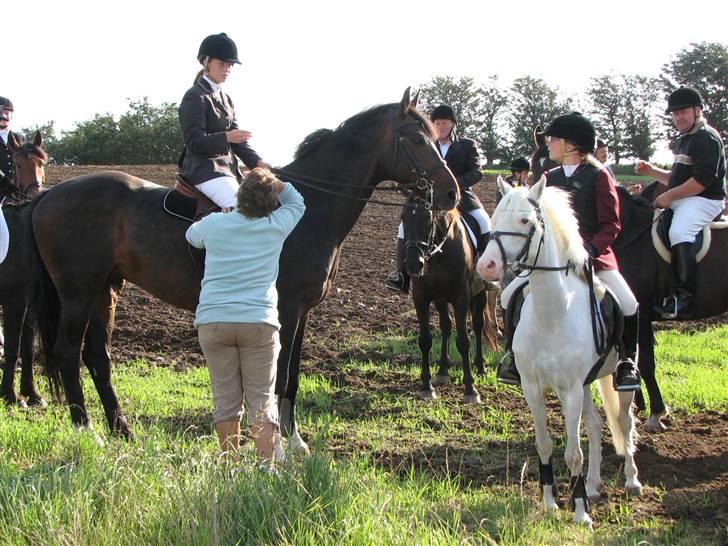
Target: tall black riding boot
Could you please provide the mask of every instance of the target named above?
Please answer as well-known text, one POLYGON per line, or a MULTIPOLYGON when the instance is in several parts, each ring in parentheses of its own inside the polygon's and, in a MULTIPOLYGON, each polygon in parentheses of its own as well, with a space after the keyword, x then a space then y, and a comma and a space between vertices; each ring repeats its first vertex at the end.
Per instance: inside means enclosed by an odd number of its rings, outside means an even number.
POLYGON ((517 310, 520 315, 520 305, 522 305, 522 289, 514 294, 511 299, 510 306, 505 310, 504 323, 506 350, 504 355, 498 364, 497 371, 497 381, 507 384, 516 385, 521 385, 521 380, 520 375, 516 367, 514 354, 512 350, 512 346, 515 329, 515 315, 517 310))
POLYGON ((664 319, 691 319, 691 310, 697 283, 697 265, 692 243, 680 243, 673 246, 671 250, 673 266, 678 282, 676 293, 665 299, 662 306, 657 306, 654 310, 664 319))
POLYGON ((620 348, 620 359, 613 377, 615 391, 632 391, 639 390, 640 386, 640 374, 637 365, 637 346, 639 334, 639 311, 633 315, 624 317, 624 326, 620 348))
POLYGON ((486 232, 488 233, 482 234, 480 235, 478 243, 477 252, 480 255, 482 255, 490 239, 490 232, 486 232))
POLYGON ((385 281, 385 286, 390 289, 399 291, 406 294, 409 292, 410 276, 404 271, 405 253, 405 243, 403 239, 397 237, 396 258, 397 271, 391 273, 385 281))

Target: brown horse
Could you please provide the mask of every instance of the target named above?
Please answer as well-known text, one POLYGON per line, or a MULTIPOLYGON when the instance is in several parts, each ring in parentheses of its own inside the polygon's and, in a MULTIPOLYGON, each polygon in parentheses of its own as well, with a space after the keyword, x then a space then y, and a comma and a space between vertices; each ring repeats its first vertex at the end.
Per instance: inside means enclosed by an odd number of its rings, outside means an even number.
MULTIPOLYGON (((110 346, 117 295, 125 278, 179 308, 194 310, 198 302, 204 261, 191 255, 183 235, 189 224, 161 211, 166 189, 120 172, 102 172, 69 180, 50 189, 31 205, 29 228, 37 244, 36 271, 41 287, 38 293, 37 315, 49 376, 56 389, 62 383, 74 425, 83 427, 89 422, 80 381, 79 359, 89 368, 109 425, 114 432, 127 437, 131 435, 111 383, 110 346)), ((449 209, 455 206, 458 196, 456 181, 433 146, 431 125, 416 109, 408 89, 399 103, 372 108, 345 121, 335 131, 319 130, 308 137, 299 147, 294 161, 283 170, 306 200, 307 212, 284 244, 278 281, 281 351, 278 363, 277 392, 282 398, 282 430, 298 438, 293 417, 301 344, 309 311, 326 297, 336 276, 340 247, 378 183, 389 179, 414 189, 438 207, 449 209)))
POLYGON ((470 244, 466 228, 457 211, 443 212, 434 212, 416 196, 410 196, 403 208, 402 215, 405 243, 405 269, 412 279, 412 298, 416 309, 419 325, 418 345, 422 354, 419 397, 423 399, 435 399, 436 395, 431 380, 429 355, 432 344, 432 335, 430 329, 430 306, 433 302, 440 318, 441 346, 439 368, 434 380, 435 386, 449 384, 449 343, 452 325, 449 315, 449 305, 454 309, 456 328, 456 346, 461 357, 463 369, 464 399, 465 403, 480 403, 480 395, 474 387, 469 355, 470 345, 466 322, 470 311, 476 346, 474 365, 480 374, 484 374, 482 340, 487 299, 485 284, 475 272, 477 254, 475 248, 470 244))
POLYGON ((30 273, 27 234, 23 228, 22 215, 30 198, 34 197, 41 191, 45 173, 44 169, 48 157, 42 146, 42 134, 37 130, 33 141, 20 144, 11 133, 8 145, 13 152, 16 169, 16 179, 3 183, 2 192, 8 198, 2 209, 10 234, 8 254, 0 266, 0 304, 3 308, 3 322, 5 355, 0 395, 7 404, 46 406, 45 402, 36 389, 33 376, 33 353, 34 329, 28 315, 32 278, 30 273), (15 371, 19 355, 22 363, 20 393, 23 398, 17 396, 14 386, 15 371))

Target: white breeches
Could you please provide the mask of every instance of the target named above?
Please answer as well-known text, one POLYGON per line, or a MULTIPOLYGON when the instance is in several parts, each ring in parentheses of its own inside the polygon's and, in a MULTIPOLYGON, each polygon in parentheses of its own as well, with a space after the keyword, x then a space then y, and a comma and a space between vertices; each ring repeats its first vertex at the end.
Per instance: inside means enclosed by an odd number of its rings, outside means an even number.
POLYGON ((724 209, 724 204, 723 200, 715 200, 697 196, 693 196, 674 201, 670 206, 674 213, 672 223, 669 232, 670 244, 672 246, 683 243, 693 243, 698 233, 716 217, 724 209))
POLYGON ((221 207, 227 207, 234 208, 237 204, 237 193, 239 186, 237 179, 227 176, 222 176, 199 184, 195 187, 212 200, 215 204, 221 207))
MULTIPOLYGON (((638 303, 633 293, 619 271, 615 270, 602 270, 596 272, 596 276, 612 291, 619 303, 625 316, 632 316, 638 311, 638 303)), ((501 304, 504 309, 507 308, 511 298, 516 289, 528 281, 528 277, 522 277, 518 276, 501 292, 501 304)))
POLYGON ((489 216, 485 210, 481 208, 478 208, 471 211, 465 212, 476 220, 479 226, 481 234, 485 234, 491 232, 491 220, 489 216))

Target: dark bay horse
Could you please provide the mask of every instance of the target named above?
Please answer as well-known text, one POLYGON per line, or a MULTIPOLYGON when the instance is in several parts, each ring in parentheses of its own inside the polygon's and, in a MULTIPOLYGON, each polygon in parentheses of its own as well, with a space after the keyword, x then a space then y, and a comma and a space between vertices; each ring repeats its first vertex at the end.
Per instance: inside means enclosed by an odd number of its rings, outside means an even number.
MULTIPOLYGON (((110 347, 115 307, 119 290, 126 279, 176 307, 194 311, 198 302, 204 262, 192 258, 183 235, 189 224, 161 212, 166 189, 120 172, 101 172, 68 180, 47 191, 31 204, 29 228, 37 244, 37 275, 42 290, 38 291, 37 315, 49 376, 56 390, 62 383, 74 426, 83 427, 89 423, 80 382, 80 358, 89 369, 112 431, 129 438, 131 434, 111 383, 110 347)), ((281 348, 278 367, 276 391, 280 397, 282 431, 292 439, 292 447, 306 449, 296 429, 294 410, 298 385, 300 350, 309 311, 326 297, 336 277, 340 247, 379 182, 389 179, 411 188, 440 208, 453 209, 458 199, 457 183, 432 143, 434 133, 427 119, 416 110, 417 99, 411 100, 408 88, 400 102, 373 108, 347 119, 335 130, 319 130, 303 140, 292 163, 281 170, 303 195, 308 209, 282 250, 278 283, 281 348)))
POLYGON ((421 399, 436 398, 431 379, 429 355, 432 344, 432 335, 430 329, 430 304, 434 303, 440 319, 441 345, 439 368, 434 381, 435 386, 450 383, 449 368, 449 341, 451 333, 451 321, 449 315, 449 306, 453 307, 456 326, 456 346, 461 357, 463 369, 464 401, 470 403, 480 403, 480 395, 474 387, 469 355, 470 345, 466 321, 470 311, 476 344, 476 355, 473 363, 480 374, 484 373, 482 343, 484 316, 487 300, 485 284, 475 272, 477 253, 468 240, 469 236, 457 210, 446 212, 433 212, 429 206, 416 196, 410 196, 403 208, 402 215, 405 243, 405 267, 412 280, 412 298, 416 309, 419 325, 418 344, 422 354, 421 367, 421 386, 418 395, 421 399))
POLYGON ((7 404, 46 406, 45 402, 36 389, 33 376, 33 347, 35 332, 28 312, 32 283, 28 239, 28 235, 23 227, 22 214, 30 200, 40 192, 45 175, 44 169, 48 157, 42 146, 42 135, 38 130, 32 142, 18 143, 11 133, 8 145, 13 152, 16 169, 15 181, 8 180, 2 184, 2 193, 7 197, 2 209, 10 236, 8 254, 0 265, 0 304, 3 308, 3 322, 5 355, 0 395, 7 404), (22 365, 20 391, 22 398, 17 396, 14 385, 15 369, 20 355, 22 365))

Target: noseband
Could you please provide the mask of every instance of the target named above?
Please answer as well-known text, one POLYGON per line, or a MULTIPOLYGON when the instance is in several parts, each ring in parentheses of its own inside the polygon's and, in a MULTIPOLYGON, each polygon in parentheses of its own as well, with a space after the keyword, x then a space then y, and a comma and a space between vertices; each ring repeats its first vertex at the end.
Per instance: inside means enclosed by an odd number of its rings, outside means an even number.
MULTIPOLYGON (((409 248, 414 247, 423 259, 426 264, 434 254, 442 253, 442 248, 447 240, 452 224, 452 219, 447 223, 442 240, 436 244, 435 240, 437 233, 437 220, 430 215, 430 226, 427 241, 413 240, 406 240, 405 245, 405 254, 409 248)), ((415 209, 419 204, 429 211, 431 208, 430 203, 423 201, 418 201, 418 203, 408 206, 412 207, 412 212, 414 215, 415 209)))
POLYGON ((545 234, 545 225, 539 203, 528 197, 528 202, 533 206, 536 212, 537 222, 541 229, 541 236, 539 240, 537 251, 532 265, 520 261, 528 257, 530 248, 537 226, 533 224, 527 235, 521 232, 501 231, 495 231, 491 233, 491 240, 494 240, 498 246, 504 267, 508 267, 508 261, 504 246, 500 240, 502 236, 508 236, 524 238, 525 241, 520 251, 515 257, 510 266, 514 273, 518 274, 524 270, 529 271, 529 274, 534 271, 566 271, 567 276, 569 271, 575 268, 568 259, 566 265, 552 267, 536 265, 544 242, 545 234))

